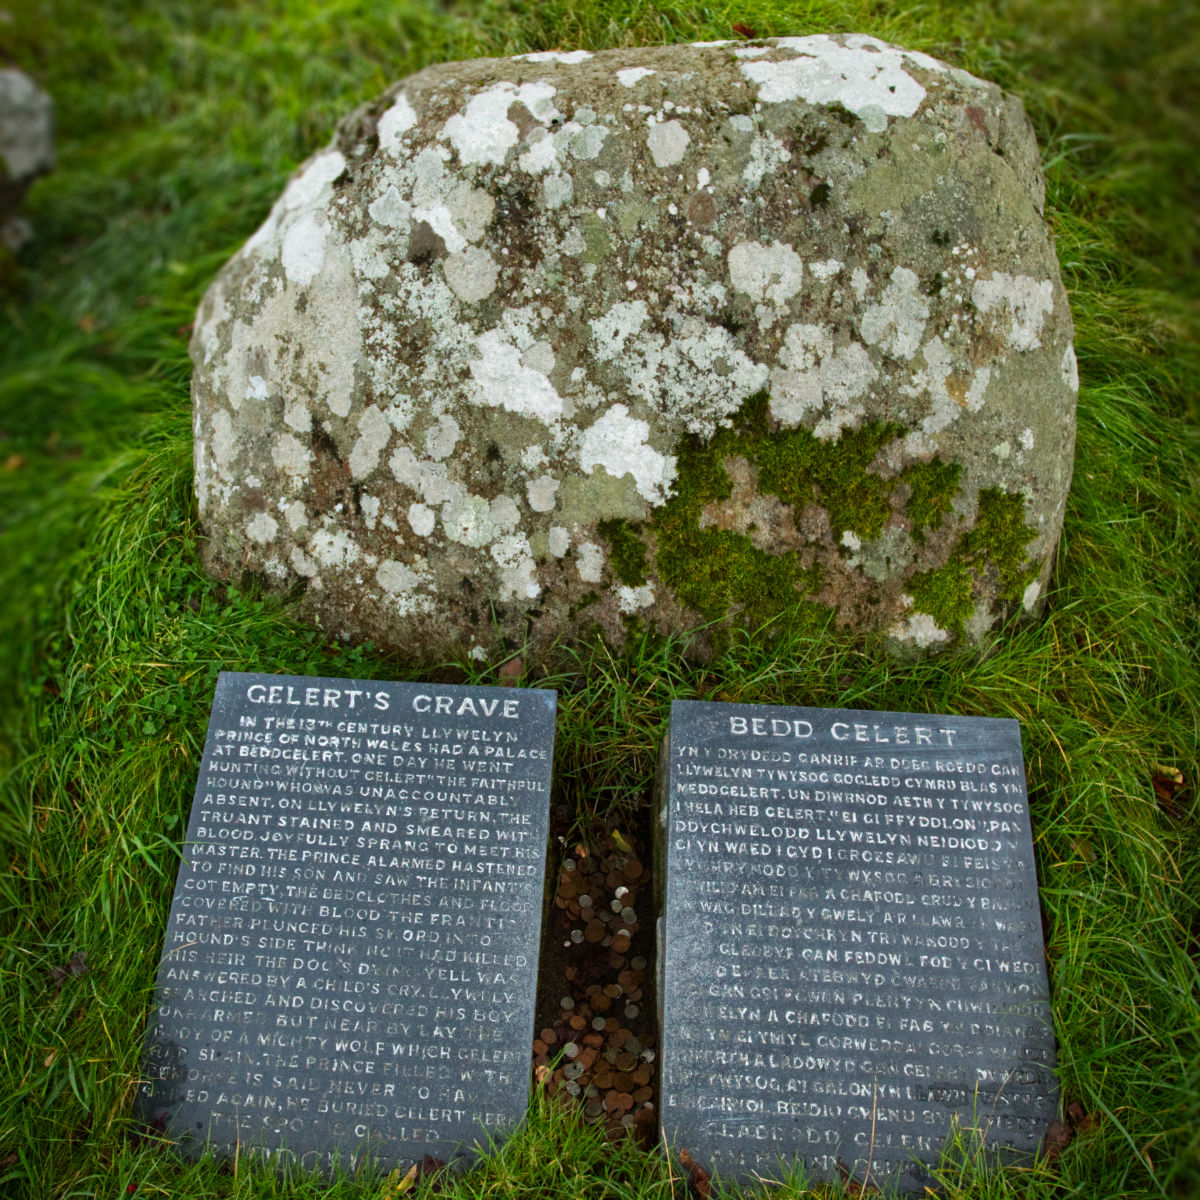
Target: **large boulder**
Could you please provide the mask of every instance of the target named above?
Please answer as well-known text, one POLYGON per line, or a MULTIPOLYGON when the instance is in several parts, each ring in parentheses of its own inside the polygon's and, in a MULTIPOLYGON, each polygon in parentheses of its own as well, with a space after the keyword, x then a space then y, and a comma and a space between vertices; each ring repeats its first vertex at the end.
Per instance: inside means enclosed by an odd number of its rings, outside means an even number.
POLYGON ((409 78, 343 122, 332 144, 299 169, 259 230, 221 273, 201 305, 193 338, 196 484, 210 568, 225 578, 251 572, 298 596, 299 610, 334 635, 403 646, 426 659, 601 630, 619 639, 632 623, 659 630, 735 619, 756 626, 789 608, 924 648, 981 636, 1010 610, 1036 611, 1061 526, 1072 466, 1076 377, 1070 313, 1046 225, 1037 147, 1019 100, 944 63, 863 36, 527 55, 438 65, 409 78))
POLYGON ((0 68, 0 244, 15 251, 32 235, 28 223, 19 213, 20 204, 33 181, 50 170, 54 161, 53 128, 53 105, 48 95, 25 73, 15 68, 0 68))

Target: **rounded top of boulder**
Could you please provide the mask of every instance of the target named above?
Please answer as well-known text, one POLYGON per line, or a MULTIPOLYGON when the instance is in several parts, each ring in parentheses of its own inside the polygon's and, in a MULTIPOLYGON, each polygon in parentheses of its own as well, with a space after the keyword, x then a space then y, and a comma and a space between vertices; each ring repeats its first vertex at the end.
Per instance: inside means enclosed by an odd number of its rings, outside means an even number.
POLYGON ((225 576, 251 569, 284 590, 303 585, 300 610, 337 635, 402 645, 426 660, 601 629, 618 640, 633 621, 659 630, 727 618, 759 623, 795 606, 920 647, 981 635, 1011 606, 1035 610, 1061 524, 1073 453, 1075 383, 1069 310, 1041 212, 1043 189, 1036 146, 1019 100, 933 58, 854 34, 606 51, 547 52, 434 66, 404 81, 342 122, 333 143, 298 170, 259 231, 224 269, 201 305, 193 342, 197 488, 211 568, 225 576))

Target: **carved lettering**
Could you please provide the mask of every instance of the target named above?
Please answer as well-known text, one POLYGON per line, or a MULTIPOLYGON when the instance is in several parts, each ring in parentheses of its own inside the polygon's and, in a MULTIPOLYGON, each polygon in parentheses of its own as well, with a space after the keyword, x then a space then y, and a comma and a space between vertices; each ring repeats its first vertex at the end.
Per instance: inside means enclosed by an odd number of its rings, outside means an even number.
POLYGON ((411 1161, 427 1154, 446 1159, 478 1139, 479 1128, 516 1124, 523 1112, 537 960, 554 710, 553 693, 321 680, 226 674, 220 678, 164 946, 139 1108, 200 1147, 194 1130, 204 1129, 218 1153, 321 1166, 368 1149, 383 1162, 411 1161))

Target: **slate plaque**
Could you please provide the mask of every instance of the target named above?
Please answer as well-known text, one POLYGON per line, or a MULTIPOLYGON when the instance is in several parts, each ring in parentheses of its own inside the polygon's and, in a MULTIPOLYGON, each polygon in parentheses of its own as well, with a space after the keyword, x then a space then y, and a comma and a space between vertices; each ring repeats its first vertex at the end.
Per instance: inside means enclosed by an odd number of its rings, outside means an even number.
POLYGON ((556 695, 546 691, 223 673, 219 679, 166 935, 138 1105, 142 1119, 170 1133, 193 1158, 210 1142, 217 1155, 319 1168, 371 1159, 385 1166, 463 1156, 490 1131, 513 1126, 525 1113, 534 1015, 556 695))
POLYGON ((662 1121, 666 1138, 727 1178, 777 1177, 782 1162, 803 1161, 812 1179, 834 1179, 847 1172, 856 1183, 922 1189, 953 1125, 981 1132, 989 1148, 1017 1158, 1036 1149, 1057 1110, 1053 1036, 1019 727, 1014 720, 676 701, 659 771, 660 831, 666 880, 659 939, 662 1121))

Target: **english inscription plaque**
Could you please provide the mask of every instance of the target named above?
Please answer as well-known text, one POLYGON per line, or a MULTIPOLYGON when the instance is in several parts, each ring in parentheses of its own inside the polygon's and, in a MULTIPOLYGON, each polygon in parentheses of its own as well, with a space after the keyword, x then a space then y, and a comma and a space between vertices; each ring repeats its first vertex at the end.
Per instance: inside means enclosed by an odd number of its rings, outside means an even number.
POLYGON ((491 1131, 513 1126, 525 1113, 534 1012, 556 697, 554 692, 225 673, 219 679, 165 939, 138 1103, 142 1119, 166 1131, 193 1157, 208 1144, 220 1156, 323 1168, 372 1160, 384 1166, 465 1155, 491 1131))
POLYGON ((782 1162, 803 1161, 811 1177, 920 1190, 955 1124, 991 1149, 1019 1157, 1035 1150, 1057 1112, 1053 1036, 1019 727, 1013 720, 676 701, 662 758, 659 791, 666 884, 659 947, 663 1131, 668 1139, 729 1179, 775 1178, 782 1162))

